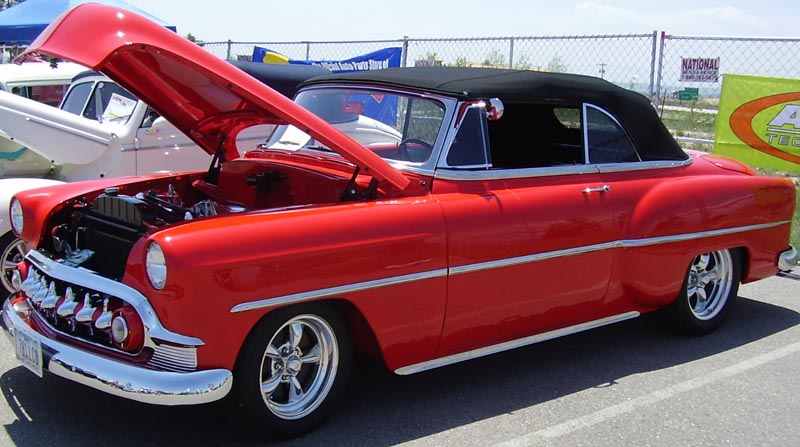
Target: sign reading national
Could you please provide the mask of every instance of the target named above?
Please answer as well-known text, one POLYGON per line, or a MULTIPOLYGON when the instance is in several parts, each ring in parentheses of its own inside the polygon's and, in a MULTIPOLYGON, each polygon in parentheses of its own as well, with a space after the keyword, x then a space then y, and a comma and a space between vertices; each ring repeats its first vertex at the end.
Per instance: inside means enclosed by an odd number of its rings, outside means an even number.
POLYGON ((716 82, 719 76, 720 57, 715 58, 681 58, 681 68, 680 81, 707 82, 716 82))

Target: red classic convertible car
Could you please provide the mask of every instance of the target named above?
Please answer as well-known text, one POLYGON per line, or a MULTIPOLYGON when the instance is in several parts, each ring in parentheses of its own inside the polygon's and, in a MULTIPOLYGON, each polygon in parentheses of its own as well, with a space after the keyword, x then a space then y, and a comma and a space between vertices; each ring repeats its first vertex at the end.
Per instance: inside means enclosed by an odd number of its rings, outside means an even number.
POLYGON ((21 362, 39 376, 46 371, 118 396, 161 405, 195 404, 226 398, 233 414, 272 436, 290 436, 310 429, 331 412, 346 383, 355 350, 373 355, 399 375, 411 374, 660 311, 669 324, 692 335, 710 332, 723 323, 737 295, 738 284, 771 276, 796 264, 797 252, 788 242, 796 191, 791 180, 763 177, 739 162, 707 154, 682 152, 646 98, 599 79, 576 75, 492 69, 428 67, 324 76, 306 82, 293 102, 193 44, 129 12, 87 3, 62 16, 27 50, 69 59, 99 70, 148 103, 211 154, 208 171, 73 183, 19 193, 12 199, 10 219, 29 250, 13 280, 18 290, 6 302, 3 316, 21 362), (264 123, 280 124, 268 142, 235 160, 237 132, 264 123))

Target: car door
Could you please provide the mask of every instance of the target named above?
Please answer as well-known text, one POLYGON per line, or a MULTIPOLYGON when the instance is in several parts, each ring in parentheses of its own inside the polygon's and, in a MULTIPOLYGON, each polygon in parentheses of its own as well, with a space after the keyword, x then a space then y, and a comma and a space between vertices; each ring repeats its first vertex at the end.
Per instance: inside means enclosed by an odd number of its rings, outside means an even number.
POLYGON ((663 243, 655 235, 664 236, 664 227, 671 233, 679 233, 686 227, 684 211, 698 209, 690 197, 680 198, 671 206, 658 199, 653 199, 649 193, 662 194, 665 187, 682 176, 684 160, 644 160, 640 151, 645 148, 637 148, 621 123, 613 114, 599 107, 586 104, 585 108, 589 163, 600 171, 603 184, 609 188, 609 195, 614 197, 613 207, 614 239, 619 241, 620 249, 616 253, 610 286, 604 305, 608 309, 634 308, 637 298, 647 303, 660 302, 667 303, 673 299, 681 286, 685 265, 680 261, 685 246, 663 243), (663 221, 662 229, 655 233, 652 224, 663 221), (661 209, 653 208, 656 203, 661 209))
POLYGON ((508 107, 495 128, 488 127, 484 144, 489 145, 492 163, 483 170, 472 163, 462 170, 447 161, 458 160, 452 153, 462 140, 457 136, 467 132, 463 123, 444 163, 446 168, 438 170, 433 190, 440 201, 447 224, 449 269, 447 310, 440 349, 441 356, 472 350, 601 318, 601 305, 605 295, 611 268, 613 228, 610 198, 596 168, 585 164, 580 126, 580 108, 568 110, 569 119, 552 119, 558 108, 549 107, 541 110, 518 106, 508 107), (545 160, 573 157, 572 164, 545 160), (563 125, 571 121, 573 130, 563 125))

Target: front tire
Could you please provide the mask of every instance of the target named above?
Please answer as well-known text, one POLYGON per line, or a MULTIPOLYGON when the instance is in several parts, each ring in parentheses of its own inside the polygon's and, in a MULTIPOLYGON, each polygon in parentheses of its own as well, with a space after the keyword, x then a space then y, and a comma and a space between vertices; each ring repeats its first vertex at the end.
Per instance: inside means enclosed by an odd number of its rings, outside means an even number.
POLYGON ((233 388, 228 398, 235 417, 259 435, 274 438, 287 438, 307 432, 321 423, 331 412, 337 399, 344 390, 351 369, 352 355, 351 341, 346 323, 340 314, 332 308, 317 304, 309 304, 278 310, 267 315, 253 330, 247 339, 235 367, 233 388))
POLYGON ((16 291, 13 286, 11 280, 13 272, 17 269, 16 265, 24 259, 25 254, 24 249, 25 249, 23 241, 10 232, 9 232, 0 237, 0 253, 2 253, 0 260, 2 263, 2 275, 0 278, 3 288, 7 293, 0 300, 5 299, 6 296, 16 291))
POLYGON ((664 314, 670 327, 680 332, 692 335, 703 335, 714 331, 725 321, 733 306, 738 293, 738 288, 741 277, 739 257, 735 251, 725 249, 699 255, 694 258, 689 266, 682 289, 676 301, 666 308, 664 314))

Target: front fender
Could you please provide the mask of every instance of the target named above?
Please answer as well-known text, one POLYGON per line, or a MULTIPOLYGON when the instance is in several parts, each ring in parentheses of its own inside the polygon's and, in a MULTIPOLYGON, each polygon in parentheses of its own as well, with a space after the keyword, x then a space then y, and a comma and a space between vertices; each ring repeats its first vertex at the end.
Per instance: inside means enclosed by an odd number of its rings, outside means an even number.
POLYGON ((148 235, 161 245, 168 265, 167 284, 162 290, 155 290, 147 283, 144 265, 147 243, 143 240, 136 244, 129 257, 123 282, 143 292, 166 327, 173 331, 201 338, 207 343, 198 351, 198 362, 207 367, 230 367, 235 360, 236 351, 254 324, 273 309, 302 302, 331 299, 346 300, 362 314, 372 329, 385 360, 392 369, 430 359, 435 355, 444 318, 447 264, 444 219, 438 202, 414 199, 371 203, 357 203, 264 213, 251 213, 191 221, 148 235))

